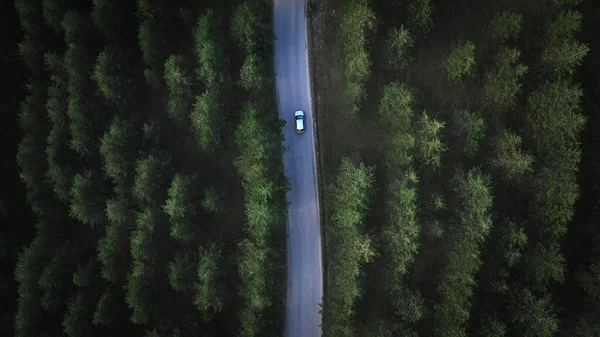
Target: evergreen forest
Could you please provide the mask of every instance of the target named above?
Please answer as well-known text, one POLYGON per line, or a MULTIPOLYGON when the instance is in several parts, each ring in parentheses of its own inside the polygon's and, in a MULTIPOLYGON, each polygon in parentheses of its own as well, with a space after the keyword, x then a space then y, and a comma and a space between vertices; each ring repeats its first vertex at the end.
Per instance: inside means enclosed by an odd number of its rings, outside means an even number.
POLYGON ((272 6, 263 1, 77 0, 16 0, 13 5, 4 1, 1 15, 5 26, 2 52, 4 93, 2 103, 2 173, 0 257, 2 265, 0 281, 2 309, 0 336, 61 336, 279 336, 283 332, 286 258, 285 251, 286 190, 288 185, 282 170, 281 124, 276 111, 273 64, 272 6))
POLYGON ((321 170, 324 254, 323 332, 325 336, 548 337, 600 337, 600 170, 600 6, 593 0, 449 0, 309 0, 314 95, 317 112, 321 170))

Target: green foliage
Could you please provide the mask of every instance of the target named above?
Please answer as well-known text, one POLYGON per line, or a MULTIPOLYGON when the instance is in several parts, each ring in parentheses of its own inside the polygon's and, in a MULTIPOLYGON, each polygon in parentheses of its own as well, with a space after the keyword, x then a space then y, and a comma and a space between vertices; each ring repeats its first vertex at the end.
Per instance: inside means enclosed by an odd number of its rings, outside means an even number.
POLYGON ((106 202, 106 212, 108 219, 111 223, 122 223, 130 221, 130 213, 128 207, 128 200, 124 199, 108 199, 106 202))
POLYGON ((539 298, 534 295, 527 289, 519 292, 514 296, 517 300, 514 310, 514 318, 520 330, 521 335, 525 337, 550 337, 555 335, 558 330, 558 320, 554 311, 553 305, 549 296, 539 298))
POLYGON ((19 126, 27 133, 31 133, 37 135, 37 132, 43 131, 44 111, 44 105, 46 102, 46 91, 42 82, 32 81, 26 86, 27 94, 21 104, 18 119, 19 126))
POLYGON ((240 314, 241 332, 241 336, 255 336, 259 334, 259 328, 260 324, 258 321, 260 313, 267 307, 271 305, 268 290, 267 280, 264 276, 267 272, 267 267, 265 263, 267 256, 267 249, 258 246, 254 243, 248 240, 244 240, 239 244, 242 258, 238 265, 238 272, 242 280, 241 287, 241 292, 244 298, 244 306, 240 314))
POLYGON ((580 31, 582 23, 582 15, 579 11, 565 10, 557 14, 554 20, 548 23, 546 31, 546 36, 547 42, 555 42, 562 39, 567 38, 572 38, 580 31))
POLYGON ((510 267, 514 266, 520 259, 522 255, 522 252, 526 246, 528 241, 527 236, 523 228, 519 228, 511 221, 506 228, 503 234, 502 241, 504 257, 506 264, 510 267))
POLYGON ((154 242, 154 235, 157 225, 160 225, 159 220, 159 210, 152 208, 146 208, 137 213, 136 222, 136 228, 130 237, 131 245, 130 249, 131 251, 131 255, 136 262, 144 262, 151 263, 156 255, 156 248, 154 242))
POLYGON ((415 323, 422 319, 426 312, 425 300, 418 291, 414 292, 408 289, 402 289, 401 293, 394 294, 393 300, 394 307, 396 310, 396 314, 400 317, 406 322, 415 323))
POLYGON ((149 0, 137 0, 137 15, 139 19, 138 40, 139 45, 142 52, 142 58, 147 67, 144 72, 147 83, 153 88, 157 89, 163 85, 162 81, 163 67, 165 61, 169 54, 170 50, 166 36, 166 30, 169 19, 167 13, 170 13, 166 2, 149 0))
POLYGON ((91 16, 96 28, 106 39, 110 39, 114 37, 115 32, 113 27, 110 27, 113 22, 111 16, 115 14, 116 7, 111 0, 92 0, 92 14, 91 16))
MULTIPOLYGON (((385 226, 382 233, 382 240, 384 247, 387 266, 387 285, 392 304, 396 312, 404 321, 415 322, 423 315, 421 302, 415 295, 403 287, 403 279, 419 248, 418 240, 421 228, 417 218, 417 191, 415 187, 416 177, 411 168, 412 160, 412 152, 415 145, 415 138, 412 133, 412 125, 414 97, 414 90, 403 83, 394 82, 384 87, 383 96, 378 111, 381 118, 381 123, 389 138, 385 140, 386 144, 386 174, 388 178, 385 226)), ((427 141, 423 137, 419 141, 427 141)))
POLYGON ((128 105, 131 98, 129 95, 134 84, 132 80, 127 78, 127 75, 131 66, 120 52, 110 48, 104 50, 98 55, 92 77, 97 84, 105 100, 112 104, 116 105, 120 109, 125 109, 128 105))
POLYGON ((71 185, 72 181, 71 166, 69 162, 71 158, 68 147, 69 140, 68 119, 66 114, 67 106, 67 80, 66 70, 64 66, 63 59, 56 54, 52 53, 48 53, 44 56, 46 65, 51 74, 51 83, 48 89, 48 98, 46 106, 50 123, 50 130, 47 141, 46 151, 48 163, 48 168, 47 177, 54 192, 59 199, 64 202, 68 202, 71 185))
POLYGON ((531 183, 534 194, 532 199, 533 207, 532 211, 533 217, 540 222, 539 230, 554 237, 562 235, 566 230, 565 225, 573 217, 573 206, 578 196, 578 188, 576 177, 581 155, 579 144, 579 135, 585 123, 585 119, 580 112, 580 100, 583 93, 579 87, 563 81, 558 81, 544 84, 530 95, 529 100, 527 118, 528 126, 533 143, 534 154, 538 167, 531 183))
MULTIPOLYGON (((160 335, 179 336, 208 332, 219 325, 212 321, 240 312, 247 320, 215 332, 228 334, 238 326, 262 336, 266 327, 278 324, 264 321, 282 294, 285 254, 282 250, 286 215, 285 178, 281 169, 281 138, 271 93, 272 7, 259 0, 247 3, 256 13, 240 10, 237 15, 254 31, 242 30, 254 39, 252 67, 248 77, 257 77, 268 92, 250 93, 266 103, 264 107, 256 107, 257 133, 249 134, 261 143, 259 163, 252 163, 248 173, 258 164, 260 176, 249 174, 243 178, 247 213, 247 227, 235 222, 241 210, 228 208, 242 204, 230 202, 237 191, 218 191, 205 184, 228 179, 232 155, 244 156, 234 148, 223 154, 218 151, 224 116, 235 93, 229 91, 230 74, 221 22, 207 10, 198 21, 198 29, 191 30, 198 6, 175 7, 163 0, 138 0, 138 23, 132 15, 136 1, 95 0, 87 5, 65 0, 15 1, 25 32, 20 47, 25 62, 31 65, 30 74, 5 73, 5 82, 21 87, 24 78, 32 77, 19 119, 23 132, 18 159, 32 208, 45 222, 36 240, 21 257, 16 277, 20 288, 14 336, 29 336, 115 334, 140 334, 149 329, 160 335), (192 99, 199 95, 197 127, 203 149, 215 149, 225 160, 214 161, 211 155, 189 152, 190 133, 173 134, 171 125, 161 120, 163 93, 169 93, 171 114, 189 118, 192 99), (187 242, 186 233, 212 219, 221 222, 202 229, 201 242, 176 246, 167 233, 169 219, 180 222, 173 236, 187 242), (133 58, 139 53, 144 59, 147 78, 162 84, 149 100, 139 95, 136 84, 142 74, 133 58), (187 173, 193 165, 203 179, 179 184, 170 167, 170 158, 187 173), (231 275, 233 262, 239 262, 239 276, 247 286, 235 289, 239 278, 231 275), (252 244, 252 251, 235 250, 242 236, 252 244), (242 291, 236 304, 227 308, 227 294, 242 291), (198 58, 164 57, 173 53, 172 46, 189 57, 194 50, 198 58), (193 248, 217 240, 216 244, 196 255, 193 248), (185 31, 197 44, 186 50, 185 31), (202 92, 191 92, 197 74, 202 92), (199 60, 197 72, 185 61, 199 60), (169 289, 168 280, 173 288, 186 294, 177 294, 169 289), (97 259, 93 269, 84 262, 97 259), (199 166, 187 161, 210 161, 199 166), (207 322, 194 322, 201 315, 207 322), (200 313, 188 312, 196 306, 200 313), (181 16, 185 22, 170 19, 181 16), (139 46, 133 43, 138 33, 139 46), (263 273, 254 273, 256 265, 263 273)), ((0 197, 0 217, 16 214, 23 219, 21 232, 30 233, 29 211, 5 211, 20 199, 21 190, 15 190, 14 201, 0 197)), ((9 243, 16 231, 0 238, 0 258, 8 271, 15 251, 24 238, 9 243)), ((11 141, 21 133, 10 130, 16 118, 14 108, 1 113, 11 141)), ((17 298, 13 283, 0 280, 1 294, 17 298)), ((6 64, 12 65, 17 43, 6 40, 15 47, 1 55, 6 64)), ((214 12, 230 13, 232 4, 218 4, 214 12)), ((256 158, 252 148, 241 146, 248 156, 245 164, 256 158)), ((8 160, 2 171, 10 178, 14 169, 8 160)), ((0 319, 3 331, 9 313, 0 319)), ((9 145, 6 158, 16 156, 9 145)), ((239 181, 231 186, 240 190, 239 181)), ((253 145, 254 139, 242 140, 253 145)), ((15 35, 11 27, 6 34, 15 35)))
POLYGON ((95 330, 92 321, 94 310, 92 303, 96 300, 94 292, 94 288, 100 286, 93 281, 95 281, 96 265, 95 260, 90 260, 87 264, 79 266, 77 270, 73 275, 73 283, 77 288, 76 292, 69 303, 62 325, 66 334, 71 337, 83 337, 87 336, 95 330))
POLYGON ((48 169, 47 176, 53 186, 52 187, 54 192, 58 198, 62 201, 68 202, 69 199, 70 189, 72 185, 72 178, 71 171, 70 167, 60 165, 55 162, 51 162, 48 169))
POLYGON ((43 164, 43 150, 40 142, 36 141, 35 137, 31 134, 26 134, 19 144, 17 154, 17 163, 20 169, 19 175, 22 181, 25 185, 27 189, 27 201, 35 215, 47 215, 48 210, 47 205, 47 198, 50 196, 44 184, 44 172, 46 168, 43 164))
POLYGON ((26 0, 14 0, 15 8, 19 17, 21 27, 25 34, 33 37, 37 37, 43 33, 43 29, 40 25, 42 17, 42 8, 36 3, 26 0))
MULTIPOLYGON (((250 104, 243 113, 239 124, 235 133, 235 139, 240 151, 240 156, 237 157, 234 163, 245 182, 258 182, 257 187, 267 178, 269 158, 275 144, 269 138, 269 130, 267 130, 259 113, 259 106, 250 104)), ((247 187, 252 187, 252 184, 247 187)))
MULTIPOLYGON (((385 246, 390 274, 389 277, 390 292, 393 297, 397 297, 400 292, 403 291, 402 281, 403 277, 407 274, 409 265, 413 262, 416 254, 419 248, 418 240, 420 232, 420 226, 417 220, 417 190, 407 177, 403 179, 393 179, 389 186, 386 207, 386 227, 383 231, 382 236, 385 246)), ((396 306, 396 310, 401 310, 403 309, 396 306)))
POLYGON ((527 275, 535 289, 542 291, 546 291, 551 282, 557 282, 562 283, 564 280, 565 260, 560 250, 560 244, 552 242, 548 244, 539 243, 534 246, 528 257, 527 265, 528 265, 527 275))
POLYGON ((390 322, 381 319, 379 320, 370 322, 370 323, 365 334, 366 335, 376 337, 393 337, 393 330, 391 325, 390 322))
POLYGON ((92 313, 90 309, 89 303, 86 302, 85 294, 78 291, 70 301, 62 323, 63 329, 67 336, 72 337, 82 337, 89 336, 94 330, 92 323, 89 319, 92 313))
POLYGON ((446 233, 446 231, 444 225, 438 220, 432 220, 428 225, 427 235, 434 241, 437 241, 442 239, 446 233))
POLYGON ((577 67, 581 64, 584 58, 590 50, 587 44, 583 44, 574 40, 560 40, 562 41, 547 45, 541 57, 541 61, 545 67, 547 67, 560 75, 573 75, 577 67))
POLYGON ((40 73, 43 69, 43 64, 40 56, 42 55, 43 51, 43 45, 41 45, 36 41, 28 36, 25 36, 24 40, 18 43, 18 48, 20 57, 22 58, 29 70, 33 73, 40 73))
POLYGON ((351 105, 349 110, 352 115, 356 114, 360 110, 360 106, 358 102, 363 101, 366 97, 366 92, 364 83, 347 81, 347 82, 343 90, 343 94, 346 102, 350 102, 351 105))
POLYGON ((163 204, 166 197, 166 190, 165 186, 168 182, 170 174, 170 158, 163 154, 155 155, 151 154, 137 161, 137 163, 135 180, 133 190, 133 194, 136 199, 144 204, 158 206, 163 204))
POLYGON ((600 299, 600 262, 594 261, 585 271, 581 273, 577 280, 581 287, 588 297, 588 301, 595 303, 600 299))
POLYGON ((108 130, 101 139, 100 148, 100 155, 102 156, 104 167, 104 172, 108 177, 112 179, 119 189, 123 189, 130 184, 125 183, 132 180, 133 170, 132 158, 136 157, 135 138, 135 132, 130 122, 120 117, 115 117, 112 122, 108 130))
POLYGON ((73 44, 80 45, 85 43, 86 38, 86 34, 90 31, 89 23, 85 19, 78 11, 74 10, 70 10, 66 12, 62 21, 62 26, 65 33, 65 40, 66 44, 73 44))
POLYGON ((413 107, 414 101, 414 90, 404 83, 397 82, 393 82, 384 87, 383 94, 378 110, 380 116, 384 127, 388 128, 391 135, 388 146, 389 153, 386 159, 388 162, 388 169, 399 168, 403 168, 410 163, 412 159, 411 152, 415 144, 415 140, 411 133, 412 120, 414 113, 413 107))
MULTIPOLYGON (((219 22, 212 10, 207 10, 199 17, 195 31, 195 52, 198 66, 197 73, 197 78, 204 83, 206 87, 213 87, 224 84, 229 80, 228 67, 228 57, 223 49, 223 46, 219 43, 215 26, 219 22)), ((243 18, 236 18, 239 20, 243 18)))
POLYGON ((438 212, 442 211, 446 209, 446 203, 443 196, 437 192, 433 192, 431 196, 430 206, 433 211, 438 212))
POLYGON ((223 193, 213 186, 210 186, 205 189, 204 197, 202 201, 202 207, 206 212, 214 214, 220 214, 224 212, 224 207, 222 199, 224 198, 223 193))
POLYGON ((145 323, 157 316, 156 315, 155 307, 159 289, 152 285, 157 281, 157 271, 155 268, 155 259, 157 255, 157 243, 156 237, 157 227, 162 226, 161 209, 154 207, 146 207, 137 214, 135 231, 130 235, 130 247, 133 264, 132 270, 127 277, 126 293, 125 300, 132 313, 131 319, 132 323, 141 324, 145 323))
POLYGON ((18 308, 15 316, 14 327, 17 337, 38 336, 42 335, 43 331, 38 323, 43 316, 39 298, 41 294, 38 282, 40 276, 51 253, 51 250, 46 236, 38 234, 34 239, 19 255, 14 273, 15 279, 18 283, 18 308))
MULTIPOLYGON (((270 50, 272 45, 272 39, 270 15, 270 6, 265 2, 258 0, 246 0, 235 8, 232 19, 231 30, 233 36, 238 46, 246 51, 247 54, 254 54, 265 57, 270 50)), ((209 15, 204 19, 210 19, 209 15)))
POLYGON ((66 5, 64 0, 42 0, 42 6, 44 23, 53 30, 57 33, 62 33, 62 22, 64 15, 66 11, 66 5))
POLYGON ((163 40, 159 38, 163 35, 163 21, 167 12, 166 3, 162 1, 144 0, 137 0, 136 13, 140 22, 140 26, 138 32, 138 38, 141 48, 144 62, 149 65, 158 63, 162 65, 163 61, 158 58, 162 50, 158 50, 154 47, 160 46, 161 41, 163 40))
POLYGON ((529 68, 518 61, 521 54, 518 49, 502 48, 495 57, 495 65, 485 73, 482 95, 482 100, 485 107, 491 112, 496 111, 504 112, 516 106, 518 96, 521 92, 521 81, 529 68))
POLYGON ((124 199, 108 199, 106 202, 106 212, 109 222, 106 228, 106 233, 98 242, 98 256, 101 263, 101 274, 104 279, 108 281, 117 281, 125 276, 125 268, 129 259, 129 242, 128 237, 130 224, 134 222, 133 217, 129 209, 128 200, 124 199))
MULTIPOLYGON (((223 107, 222 99, 229 82, 228 59, 217 37, 217 32, 214 27, 219 21, 211 10, 207 10, 198 20, 196 29, 195 46, 196 58, 199 65, 197 72, 197 78, 204 83, 206 90, 202 95, 198 95, 190 116, 200 147, 205 151, 213 150, 220 141, 220 128, 222 123, 223 107)), ((268 80, 264 77, 267 72, 263 65, 257 63, 264 62, 255 55, 251 54, 245 60, 241 72, 241 82, 243 87, 248 90, 255 88, 260 90, 268 80)))
POLYGON ((164 64, 165 69, 164 78, 166 84, 169 92, 169 96, 168 107, 169 115, 174 121, 182 122, 191 109, 191 96, 192 78, 186 73, 183 57, 180 55, 171 55, 164 64))
POLYGON ((87 24, 80 14, 76 11, 70 10, 65 15, 63 22, 63 27, 65 31, 65 41, 67 45, 67 49, 65 53, 65 65, 68 75, 68 92, 69 96, 67 113, 70 122, 69 126, 71 133, 71 148, 81 155, 87 155, 95 152, 94 117, 97 109, 87 95, 91 94, 93 84, 89 75, 93 68, 94 58, 93 52, 85 47, 88 28, 87 24))
MULTIPOLYGON (((147 19, 141 22, 140 21, 140 25, 138 35, 139 44, 142 51, 142 56, 145 63, 149 65, 155 65, 160 64, 165 61, 161 61, 161 51, 156 47, 161 45, 162 41, 161 36, 162 34, 157 31, 153 26, 154 23, 151 18, 145 18, 147 19)), ((147 1, 141 0, 137 2, 145 2, 147 1)))
MULTIPOLYGON (((240 73, 240 79, 239 83, 241 87, 260 97, 265 96, 261 91, 271 89, 271 80, 273 73, 269 65, 272 61, 272 47, 273 33, 271 29, 271 18, 272 8, 269 3, 258 0, 248 0, 237 6, 234 12, 231 24, 231 31, 234 39, 238 46, 244 50, 245 58, 240 73)), ((216 124, 217 118, 212 118, 212 125, 216 124)), ((199 103, 198 108, 203 108, 199 103)), ((272 95, 270 91, 267 95, 272 95)))
POLYGON ((240 313, 241 329, 241 334, 247 336, 254 336, 260 333, 258 321, 263 310, 271 305, 270 290, 267 283, 271 271, 281 263, 273 261, 271 257, 272 248, 267 240, 270 235, 282 229, 286 218, 286 204, 282 194, 285 190, 284 180, 274 161, 281 157, 280 130, 268 128, 270 124, 266 123, 265 111, 260 111, 258 105, 250 104, 242 113, 241 119, 235 131, 235 142, 238 148, 238 155, 233 162, 241 178, 245 196, 246 226, 246 238, 239 244, 240 258, 238 264, 238 271, 241 281, 241 288, 240 292, 243 296, 243 306, 240 313))
MULTIPOLYGON (((24 33, 22 41, 18 43, 19 54, 31 72, 35 75, 42 75, 43 71, 43 58, 42 58, 47 41, 43 35, 44 34, 42 12, 40 4, 25 0, 15 0, 14 3, 20 22, 21 27, 24 33)), ((12 29, 9 30, 12 34, 12 29)))
POLYGON ((475 277, 481 265, 480 252, 485 241, 490 232, 492 224, 490 211, 493 199, 490 187, 490 178, 477 169, 472 169, 465 175, 458 175, 455 179, 456 186, 454 190, 460 203, 455 215, 457 224, 448 242, 450 246, 447 263, 442 270, 438 287, 439 303, 435 305, 435 336, 462 336, 466 335, 465 324, 469 318, 472 298, 476 282, 475 277))
POLYGON ((344 64, 346 79, 345 95, 349 105, 351 114, 356 114, 360 109, 361 102, 365 95, 364 91, 363 84, 370 76, 370 70, 371 62, 367 48, 367 39, 369 34, 374 30, 375 24, 375 16, 366 0, 351 0, 343 3, 339 10, 340 27, 339 42, 339 46, 344 64))
POLYGON ((192 259, 187 253, 183 255, 181 254, 176 254, 173 261, 170 261, 168 265, 169 273, 169 283, 172 289, 179 292, 184 292, 188 291, 192 288, 194 279, 194 264, 192 263, 192 259))
POLYGON ((414 44, 414 40, 410 31, 401 24, 400 28, 393 27, 390 31, 386 43, 386 55, 388 66, 391 70, 402 71, 407 67, 412 58, 411 55, 414 44))
POLYGON ((21 105, 21 109, 18 116, 19 125, 23 131, 24 135, 19 144, 17 150, 16 161, 19 168, 19 176, 21 180, 25 185, 27 192, 27 201, 36 215, 43 216, 47 216, 54 211, 51 206, 52 198, 52 190, 45 184, 47 172, 45 148, 48 135, 45 125, 44 116, 45 92, 44 88, 40 83, 32 81, 27 87, 28 93, 21 105))
POLYGON ((370 261, 373 253, 370 247, 370 238, 363 234, 363 224, 374 182, 374 167, 369 167, 361 163, 353 163, 349 158, 343 158, 334 185, 330 187, 329 195, 332 201, 332 208, 331 219, 326 224, 326 228, 330 233, 333 240, 331 263, 330 262, 331 280, 327 283, 329 300, 325 302, 323 324, 325 335, 352 336, 352 329, 348 325, 354 312, 354 303, 361 294, 358 278, 362 264, 370 261))
POLYGON ((197 268, 197 276, 196 293, 194 302, 198 309, 206 320, 214 313, 218 313, 222 311, 224 306, 223 291, 220 281, 221 273, 218 267, 223 263, 221 250, 213 243, 208 249, 200 249, 199 253, 200 259, 197 268))
POLYGON ((268 85, 270 76, 268 75, 270 74, 267 69, 267 65, 264 59, 254 54, 249 54, 245 59, 241 69, 240 76, 240 83, 243 88, 250 91, 260 91, 268 85))
POLYGON ((186 242, 194 238, 195 229, 194 227, 197 215, 196 210, 194 188, 195 182, 191 176, 176 174, 172 181, 170 188, 168 190, 168 199, 163 207, 165 212, 169 217, 171 224, 171 229, 170 234, 173 239, 186 242))
POLYGON ((529 154, 522 151, 521 146, 522 141, 520 136, 505 130, 495 143, 495 155, 491 160, 491 165, 500 172, 505 179, 509 181, 519 181, 522 176, 532 171, 533 157, 529 154))
POLYGON ((541 56, 541 62, 543 67, 554 72, 559 78, 564 76, 573 75, 576 70, 590 50, 589 45, 581 43, 575 39, 574 35, 580 30, 582 19, 581 13, 568 10, 560 13, 553 22, 548 24, 547 36, 543 44, 543 50, 541 56))
POLYGON ((133 267, 133 271, 128 276, 128 282, 126 286, 126 295, 125 300, 132 313, 131 321, 136 324, 143 324, 149 321, 155 312, 155 298, 157 290, 152 281, 154 276, 154 271, 152 267, 144 263, 136 262, 133 267))
POLYGON ((55 312, 61 308, 66 302, 65 298, 67 286, 70 282, 72 276, 73 260, 76 256, 72 255, 77 253, 70 244, 65 243, 58 247, 54 253, 51 260, 45 267, 40 275, 39 282, 39 286, 42 291, 42 296, 40 300, 40 304, 44 310, 50 313, 55 312))
POLYGON ((507 334, 507 329, 506 325, 495 316, 488 316, 484 318, 482 324, 481 333, 480 335, 484 337, 505 337, 507 334))
POLYGON ((92 171, 87 171, 76 175, 73 180, 73 185, 71 189, 71 195, 70 216, 83 222, 93 227, 94 226, 104 223, 106 219, 106 216, 104 212, 104 198, 100 189, 98 178, 92 171))
POLYGON ((461 110, 454 114, 454 126, 453 131, 455 135, 459 137, 459 142, 463 153, 468 157, 474 157, 477 153, 479 149, 481 141, 485 138, 486 125, 484 119, 476 113, 468 110, 461 110))
POLYGON ((416 154, 419 161, 425 165, 431 166, 434 170, 440 167, 441 163, 441 155, 446 151, 446 147, 443 143, 440 134, 446 123, 431 119, 424 111, 417 124, 416 137, 416 154))
POLYGON ((522 28, 523 18, 522 14, 509 11, 503 11, 496 14, 487 28, 487 33, 491 41, 495 43, 500 44, 517 40, 522 28))
POLYGON ((426 38, 430 32, 433 25, 432 17, 433 11, 433 5, 431 4, 432 0, 410 0, 408 7, 408 26, 410 30, 416 33, 421 37, 426 38))
POLYGON ((452 82, 457 82, 463 79, 471 77, 474 73, 476 64, 475 57, 475 47, 474 42, 468 41, 463 43, 459 43, 442 63, 443 69, 448 79, 452 82))
POLYGON ((114 322, 116 318, 114 308, 118 306, 117 302, 119 299, 117 293, 114 288, 109 286, 105 290, 98 301, 95 311, 93 315, 93 319, 92 323, 95 325, 108 325, 114 322))

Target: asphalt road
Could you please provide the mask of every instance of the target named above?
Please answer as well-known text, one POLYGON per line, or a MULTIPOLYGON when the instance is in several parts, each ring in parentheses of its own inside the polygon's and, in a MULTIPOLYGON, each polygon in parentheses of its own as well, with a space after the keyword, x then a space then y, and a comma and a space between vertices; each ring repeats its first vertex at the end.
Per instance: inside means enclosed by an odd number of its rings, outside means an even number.
POLYGON ((312 112, 309 70, 308 66, 306 0, 274 0, 275 58, 277 93, 280 118, 287 121, 284 131, 285 145, 290 147, 284 155, 286 174, 291 184, 291 189, 286 196, 290 205, 288 211, 288 262, 285 337, 321 337, 321 321, 320 306, 322 299, 323 289, 319 208, 317 188, 316 159, 314 131, 315 122, 312 112), (305 114, 305 133, 296 135, 293 117, 295 110, 303 110, 305 114))

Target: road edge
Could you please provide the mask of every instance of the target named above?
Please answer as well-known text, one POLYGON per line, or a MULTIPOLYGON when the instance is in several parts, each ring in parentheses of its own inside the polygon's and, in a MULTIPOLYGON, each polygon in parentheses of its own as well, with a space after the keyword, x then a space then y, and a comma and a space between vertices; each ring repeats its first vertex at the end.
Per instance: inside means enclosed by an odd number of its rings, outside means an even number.
POLYGON ((321 220, 325 217, 325 207, 321 207, 321 200, 325 191, 321 183, 324 182, 322 174, 323 161, 321 148, 320 135, 320 130, 317 126, 317 120, 320 113, 314 98, 319 96, 313 95, 315 88, 315 76, 314 72, 316 67, 316 58, 311 50, 315 49, 313 36, 314 10, 309 11, 309 3, 312 3, 315 8, 319 5, 316 0, 305 0, 305 11, 307 26, 307 46, 308 60, 309 82, 313 120, 312 119, 313 126, 315 157, 315 174, 317 195, 318 217, 320 227, 321 241, 321 259, 322 287, 322 297, 320 302, 321 326, 321 335, 323 332, 323 308, 325 296, 325 265, 326 261, 325 257, 327 236, 325 234, 323 223, 321 220))

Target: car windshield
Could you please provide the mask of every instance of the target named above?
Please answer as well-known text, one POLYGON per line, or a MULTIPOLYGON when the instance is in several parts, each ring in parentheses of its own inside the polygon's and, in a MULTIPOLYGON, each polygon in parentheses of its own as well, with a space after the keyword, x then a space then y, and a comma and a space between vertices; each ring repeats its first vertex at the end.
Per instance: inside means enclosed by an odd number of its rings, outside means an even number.
POLYGON ((304 118, 303 117, 302 115, 298 115, 297 117, 296 115, 296 119, 300 120, 304 118))

